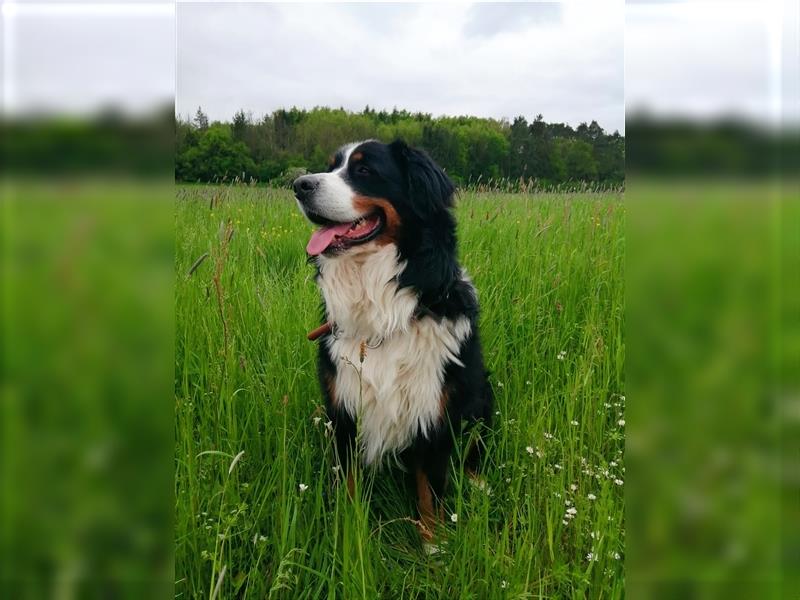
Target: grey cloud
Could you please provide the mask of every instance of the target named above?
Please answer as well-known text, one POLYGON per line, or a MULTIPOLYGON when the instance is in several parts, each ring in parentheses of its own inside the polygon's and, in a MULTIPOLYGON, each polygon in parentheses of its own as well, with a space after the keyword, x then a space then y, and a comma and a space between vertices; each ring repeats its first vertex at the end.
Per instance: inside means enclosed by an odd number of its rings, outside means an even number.
POLYGON ((468 37, 490 37, 497 34, 510 31, 521 31, 532 25, 549 25, 560 23, 562 18, 562 7, 559 3, 551 2, 521 2, 519 3, 483 3, 475 4, 471 7, 468 21, 464 27, 464 34, 468 37))

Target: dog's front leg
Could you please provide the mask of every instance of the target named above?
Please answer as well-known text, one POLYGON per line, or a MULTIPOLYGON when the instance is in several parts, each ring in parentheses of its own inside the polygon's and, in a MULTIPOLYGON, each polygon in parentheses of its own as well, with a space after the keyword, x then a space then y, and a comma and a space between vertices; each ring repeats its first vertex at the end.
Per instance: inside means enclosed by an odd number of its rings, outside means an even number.
POLYGON ((420 534, 424 542, 428 544, 433 542, 436 528, 443 518, 443 508, 442 504, 447 482, 447 474, 452 446, 449 435, 439 435, 432 440, 420 443, 415 454, 415 475, 420 534))

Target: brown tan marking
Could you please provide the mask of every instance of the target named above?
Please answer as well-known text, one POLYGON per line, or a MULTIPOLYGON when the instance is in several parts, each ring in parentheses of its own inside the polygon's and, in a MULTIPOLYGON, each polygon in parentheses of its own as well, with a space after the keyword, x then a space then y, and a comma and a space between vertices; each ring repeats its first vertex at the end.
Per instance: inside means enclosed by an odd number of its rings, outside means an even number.
POLYGON ((361 152, 357 152, 353 154, 352 154, 350 158, 350 162, 355 162, 359 161, 363 159, 363 155, 361 152))
POLYGON ((325 380, 326 385, 332 406, 338 406, 338 400, 336 394, 335 378, 330 375, 326 375, 325 380))
POLYGON ((383 198, 377 198, 365 196, 356 196, 354 200, 354 205, 357 211, 361 214, 368 214, 374 212, 378 207, 383 212, 385 223, 384 229, 375 241, 380 245, 384 245, 396 241, 401 221, 400 217, 396 210, 389 201, 383 198))
POLYGON ((355 498, 355 480, 354 475, 352 471, 349 471, 347 478, 347 485, 348 495, 351 500, 355 498))
POLYGON ((420 534, 424 540, 430 542, 433 538, 433 533, 437 522, 432 493, 427 475, 418 467, 416 471, 416 483, 418 499, 418 507, 420 518, 420 526, 418 527, 420 534))
POLYGON ((444 420, 449 402, 449 390, 447 387, 443 387, 441 394, 439 403, 440 413, 440 419, 444 420))

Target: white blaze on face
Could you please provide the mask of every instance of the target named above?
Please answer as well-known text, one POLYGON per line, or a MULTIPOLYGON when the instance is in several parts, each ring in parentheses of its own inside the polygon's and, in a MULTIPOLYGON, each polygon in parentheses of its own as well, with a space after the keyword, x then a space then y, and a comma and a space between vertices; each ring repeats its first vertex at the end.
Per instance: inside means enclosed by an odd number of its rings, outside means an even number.
MULTIPOLYGON (((349 159, 355 148, 364 142, 357 142, 346 146, 343 150, 344 157, 340 167, 329 173, 321 173, 313 175, 319 182, 318 187, 314 193, 313 202, 310 208, 319 215, 334 222, 342 223, 355 221, 362 216, 355 208, 354 204, 355 192, 344 179, 349 159)), ((298 202, 302 211, 304 207, 298 202)))

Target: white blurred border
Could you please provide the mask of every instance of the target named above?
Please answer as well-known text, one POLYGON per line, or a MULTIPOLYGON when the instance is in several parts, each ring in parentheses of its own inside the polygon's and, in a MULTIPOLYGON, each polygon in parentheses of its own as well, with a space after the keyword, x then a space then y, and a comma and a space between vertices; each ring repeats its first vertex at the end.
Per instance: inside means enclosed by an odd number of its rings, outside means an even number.
POLYGON ((2 114, 12 117, 32 113, 88 115, 110 107, 128 114, 145 113, 174 98, 175 3, 171 2, 7 2, 0 3, 0 19, 2 42, 2 114), (34 39, 38 32, 43 40, 34 39))

